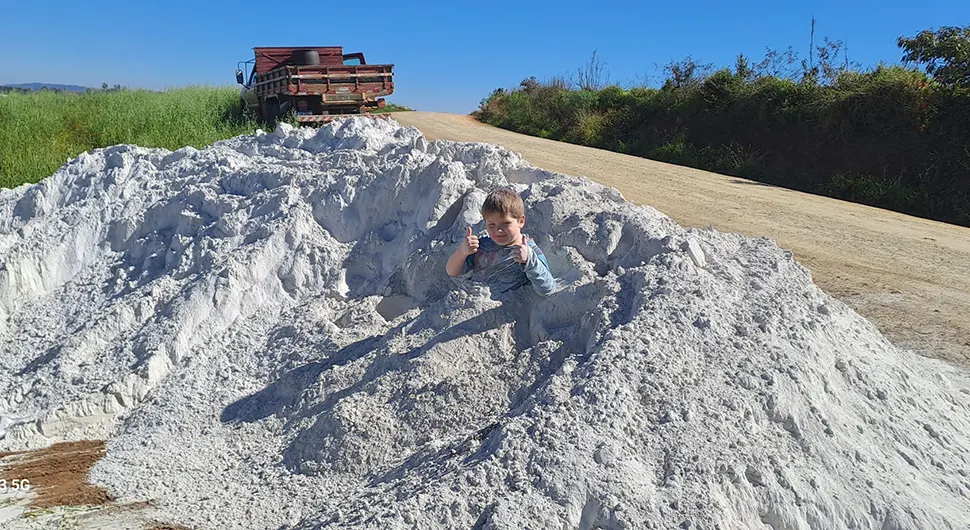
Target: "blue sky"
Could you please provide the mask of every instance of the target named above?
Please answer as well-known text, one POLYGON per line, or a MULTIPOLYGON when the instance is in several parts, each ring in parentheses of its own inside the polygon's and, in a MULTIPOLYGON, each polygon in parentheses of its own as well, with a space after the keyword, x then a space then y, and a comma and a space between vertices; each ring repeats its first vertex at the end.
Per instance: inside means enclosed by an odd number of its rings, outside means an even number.
POLYGON ((791 45, 802 57, 807 53, 811 17, 817 18, 816 36, 846 40, 850 60, 869 66, 881 61, 898 62, 901 54, 895 43, 897 37, 914 35, 921 29, 970 24, 970 2, 963 0, 904 2, 898 0, 788 3, 760 1, 720 2, 633 2, 629 1, 561 2, 498 1, 473 3, 435 1, 398 3, 294 2, 239 1, 229 2, 171 0, 167 2, 99 1, 96 9, 75 1, 5 2, 0 15, 0 83, 39 82, 100 86, 102 82, 154 89, 190 85, 233 85, 237 61, 251 58, 253 46, 342 45, 346 51, 362 51, 370 63, 394 63, 396 91, 389 101, 421 110, 468 113, 496 87, 516 87, 522 79, 533 75, 541 80, 558 75, 573 75, 596 49, 612 79, 624 85, 648 75, 653 85, 661 80, 658 67, 689 55, 700 62, 731 66, 739 51, 759 61, 767 47, 782 50, 791 45))

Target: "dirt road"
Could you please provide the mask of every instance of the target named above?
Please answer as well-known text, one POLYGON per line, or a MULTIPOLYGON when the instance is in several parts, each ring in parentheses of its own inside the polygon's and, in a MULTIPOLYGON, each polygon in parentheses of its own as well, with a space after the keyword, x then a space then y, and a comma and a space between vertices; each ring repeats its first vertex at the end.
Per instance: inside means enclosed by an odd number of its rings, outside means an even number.
POLYGON ((629 201, 654 207, 683 225, 771 238, 794 253, 797 260, 810 270, 817 285, 842 300, 879 327, 895 343, 924 355, 970 365, 970 229, 735 178, 596 149, 531 137, 482 124, 467 116, 439 113, 407 112, 393 114, 401 124, 418 127, 427 138, 496 143, 522 155, 531 165, 575 176, 583 176, 618 189, 629 201))

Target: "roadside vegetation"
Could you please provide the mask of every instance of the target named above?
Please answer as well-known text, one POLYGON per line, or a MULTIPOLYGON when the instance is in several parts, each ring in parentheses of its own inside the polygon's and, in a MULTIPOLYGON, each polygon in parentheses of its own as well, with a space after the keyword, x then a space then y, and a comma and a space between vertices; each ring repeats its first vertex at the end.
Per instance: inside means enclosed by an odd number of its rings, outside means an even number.
POLYGON ((746 178, 970 227, 970 28, 944 27, 897 40, 903 54, 903 65, 880 65, 866 69, 850 61, 843 41, 815 40, 813 19, 809 58, 801 59, 791 48, 783 52, 769 50, 758 63, 740 54, 732 67, 716 68, 688 58, 667 64, 661 87, 634 83, 626 87, 609 83, 605 63, 594 55, 573 77, 562 76, 542 82, 530 77, 513 89, 496 89, 473 114, 481 121, 526 134, 585 145, 746 178))

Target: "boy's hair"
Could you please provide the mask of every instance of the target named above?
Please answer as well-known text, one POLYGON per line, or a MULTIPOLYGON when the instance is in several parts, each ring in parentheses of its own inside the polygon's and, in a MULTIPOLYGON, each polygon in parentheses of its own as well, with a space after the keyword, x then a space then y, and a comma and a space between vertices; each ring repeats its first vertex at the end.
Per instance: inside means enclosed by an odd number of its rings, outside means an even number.
POLYGON ((518 194, 509 188, 499 188, 489 193, 485 199, 482 206, 482 214, 495 213, 516 218, 521 218, 524 214, 524 202, 518 194))

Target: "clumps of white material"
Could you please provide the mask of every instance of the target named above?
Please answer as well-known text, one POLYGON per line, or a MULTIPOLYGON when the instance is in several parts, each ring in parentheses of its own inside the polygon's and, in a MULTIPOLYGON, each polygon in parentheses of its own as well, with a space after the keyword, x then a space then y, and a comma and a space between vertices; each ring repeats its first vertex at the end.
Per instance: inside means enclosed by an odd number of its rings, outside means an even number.
POLYGON ((28 418, 18 418, 0 415, 0 441, 6 436, 6 431, 10 428, 17 425, 24 423, 28 418))
POLYGON ((681 249, 685 251, 695 266, 703 269, 706 265, 706 258, 703 251, 696 241, 691 239, 685 242, 681 245, 681 249))
POLYGON ((348 120, 318 130, 281 128, 176 153, 121 145, 81 156, 38 185, 0 191, 0 384, 0 413, 33 419, 10 429, 0 448, 33 447, 64 439, 107 435, 110 449, 91 477, 124 501, 153 499, 158 519, 195 527, 404 528, 961 528, 970 513, 970 394, 963 373, 892 347, 870 323, 816 288, 806 270, 770 241, 705 230, 685 230, 652 208, 632 206, 612 188, 532 168, 515 155, 495 146, 425 140, 417 130, 382 121, 348 120), (480 284, 447 278, 443 264, 468 225, 481 229, 478 210, 486 191, 507 183, 521 191, 528 206, 526 233, 537 241, 568 288, 546 299, 525 288, 499 297, 480 284))

